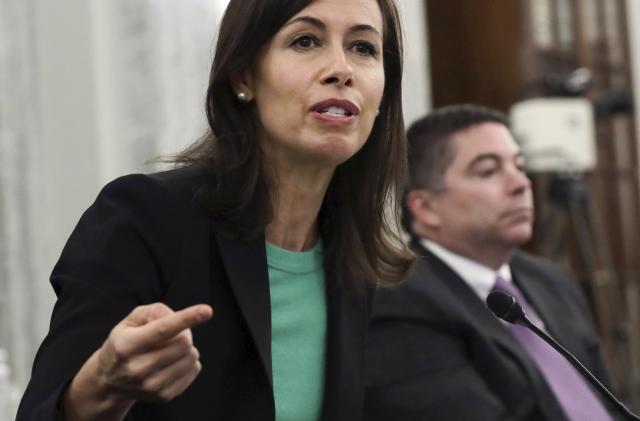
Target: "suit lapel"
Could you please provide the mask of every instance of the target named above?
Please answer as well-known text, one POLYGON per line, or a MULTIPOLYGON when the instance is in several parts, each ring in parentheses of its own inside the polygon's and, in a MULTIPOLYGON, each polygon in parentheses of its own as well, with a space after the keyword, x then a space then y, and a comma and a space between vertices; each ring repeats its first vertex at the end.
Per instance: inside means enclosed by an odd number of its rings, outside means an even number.
POLYGON ((271 385, 272 383, 271 348, 271 310, 269 285, 264 236, 250 242, 245 242, 238 239, 221 229, 214 229, 214 233, 231 288, 257 348, 261 360, 271 385))
MULTIPOLYGON (((430 259, 430 265, 425 265, 425 277, 431 276, 435 279, 440 279, 452 295, 449 301, 458 307, 452 310, 457 312, 473 326, 475 330, 481 332, 498 345, 505 353, 518 362, 531 384, 539 402, 545 402, 545 406, 540 408, 552 419, 558 419, 559 407, 553 401, 551 393, 537 367, 527 352, 503 324, 500 320, 495 317, 471 288, 458 274, 433 254, 423 247, 414 243, 414 249, 426 259, 430 259), (432 269, 432 274, 427 272, 432 269)), ((426 282, 421 284, 426 288, 430 287, 426 282)))
POLYGON ((552 288, 553 284, 543 282, 539 275, 534 274, 529 271, 526 265, 521 264, 520 259, 514 258, 511 264, 514 275, 514 279, 519 287, 544 323, 546 331, 564 347, 584 358, 586 356, 581 352, 584 348, 580 343, 576 342, 579 337, 578 332, 571 331, 571 326, 566 322, 566 318, 570 316, 564 306, 569 304, 562 302, 552 288))
MULTIPOLYGON (((432 269, 435 274, 435 278, 443 281, 444 286, 451 294, 451 301, 457 306, 455 310, 479 331, 485 333, 524 364, 522 365, 528 367, 530 359, 515 338, 505 327, 490 311, 469 285, 453 270, 436 256, 420 245, 419 253, 429 260, 429 266, 426 270, 432 269)), ((425 289, 430 286, 424 283, 425 289)))
POLYGON ((512 262, 511 265, 515 281, 518 287, 524 294, 529 303, 545 324, 545 328, 549 333, 558 334, 558 328, 557 317, 552 316, 558 313, 553 309, 553 305, 555 298, 539 280, 516 262, 512 262))

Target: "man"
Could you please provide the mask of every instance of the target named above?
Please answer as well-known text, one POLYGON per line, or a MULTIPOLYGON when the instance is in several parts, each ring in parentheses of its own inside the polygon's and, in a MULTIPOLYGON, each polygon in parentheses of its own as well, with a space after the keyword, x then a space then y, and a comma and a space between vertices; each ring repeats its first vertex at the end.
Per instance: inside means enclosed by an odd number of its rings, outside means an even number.
POLYGON ((577 285, 565 277, 549 262, 515 250, 532 236, 533 202, 530 182, 523 170, 524 158, 510 132, 504 115, 494 110, 471 105, 444 107, 415 123, 408 132, 410 181, 403 221, 412 235, 412 246, 419 257, 405 284, 401 288, 379 290, 375 300, 366 360, 368 382, 365 413, 366 420, 611 420, 600 397, 574 369, 538 338, 532 339, 524 328, 507 324, 497 319, 485 306, 486 297, 495 288, 522 295, 528 316, 554 337, 580 360, 602 381, 606 381, 606 375, 586 302, 577 285))

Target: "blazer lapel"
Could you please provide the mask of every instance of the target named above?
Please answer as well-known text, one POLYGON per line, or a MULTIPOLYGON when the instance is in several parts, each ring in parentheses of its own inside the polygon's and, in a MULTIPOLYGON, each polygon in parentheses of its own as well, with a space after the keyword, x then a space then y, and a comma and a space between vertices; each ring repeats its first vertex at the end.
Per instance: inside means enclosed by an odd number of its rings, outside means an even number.
MULTIPOLYGON (((325 384, 322 420, 356 420, 361 416, 364 386, 362 376, 362 366, 365 335, 368 319, 367 299, 372 291, 350 292, 341 286, 333 276, 326 272, 327 329, 325 384), (353 395, 359 395, 358 400, 353 395)), ((223 229, 214 229, 214 233, 230 283, 233 292, 255 342, 266 373, 272 385, 270 295, 264 237, 248 243, 236 239, 223 229)))
POLYGON ((264 236, 250 242, 241 241, 222 229, 214 229, 214 233, 228 277, 230 285, 239 307, 248 326, 249 331, 255 343, 270 384, 272 385, 271 344, 271 311, 269 286, 264 236))
POLYGON ((364 400, 364 388, 363 369, 365 338, 370 312, 369 306, 373 289, 368 287, 360 290, 341 283, 333 274, 331 269, 325 261, 326 302, 327 308, 327 333, 326 346, 324 399, 321 420, 326 421, 353 421, 361 419, 364 400))

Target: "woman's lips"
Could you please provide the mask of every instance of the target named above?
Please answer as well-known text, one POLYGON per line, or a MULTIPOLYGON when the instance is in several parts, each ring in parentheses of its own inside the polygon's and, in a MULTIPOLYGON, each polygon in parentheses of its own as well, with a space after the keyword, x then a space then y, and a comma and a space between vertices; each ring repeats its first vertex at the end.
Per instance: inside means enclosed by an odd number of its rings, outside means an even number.
POLYGON ((344 116, 314 111, 312 114, 318 120, 322 122, 339 125, 348 125, 354 122, 356 118, 354 115, 344 116))
POLYGON ((335 98, 331 98, 319 102, 313 105, 310 110, 314 112, 318 112, 322 113, 332 108, 337 109, 343 110, 349 115, 356 116, 360 114, 360 109, 352 102, 348 100, 344 99, 335 98))
POLYGON ((355 121, 361 110, 352 102, 346 99, 330 98, 331 99, 324 100, 313 105, 310 110, 315 118, 320 121, 326 123, 343 126, 351 124, 355 121))

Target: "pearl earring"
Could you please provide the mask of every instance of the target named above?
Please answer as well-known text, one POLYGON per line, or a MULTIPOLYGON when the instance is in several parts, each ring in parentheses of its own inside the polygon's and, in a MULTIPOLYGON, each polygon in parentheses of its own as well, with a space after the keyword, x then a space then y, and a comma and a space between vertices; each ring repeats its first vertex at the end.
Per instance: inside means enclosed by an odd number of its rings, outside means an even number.
POLYGON ((238 94, 237 92, 237 97, 240 102, 249 102, 250 99, 248 94, 244 92, 239 92, 238 94))

